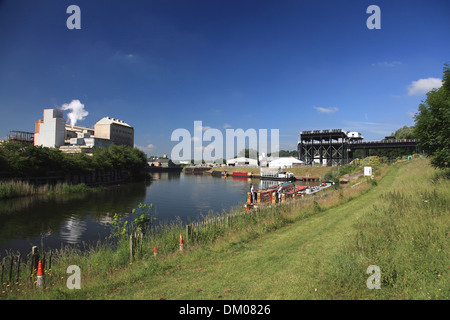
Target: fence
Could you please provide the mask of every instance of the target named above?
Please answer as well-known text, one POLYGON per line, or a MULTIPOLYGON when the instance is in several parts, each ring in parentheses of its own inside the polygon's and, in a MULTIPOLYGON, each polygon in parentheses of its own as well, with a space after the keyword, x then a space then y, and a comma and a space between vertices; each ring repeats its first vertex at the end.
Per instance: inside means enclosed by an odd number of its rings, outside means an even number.
POLYGON ((51 251, 47 253, 40 253, 35 245, 33 246, 30 254, 25 258, 22 257, 20 253, 7 252, 4 257, 0 258, 1 263, 0 282, 0 290, 3 295, 9 292, 21 291, 26 287, 34 286, 37 279, 38 262, 41 261, 43 269, 46 271, 48 275, 51 275, 52 257, 53 255, 51 251))

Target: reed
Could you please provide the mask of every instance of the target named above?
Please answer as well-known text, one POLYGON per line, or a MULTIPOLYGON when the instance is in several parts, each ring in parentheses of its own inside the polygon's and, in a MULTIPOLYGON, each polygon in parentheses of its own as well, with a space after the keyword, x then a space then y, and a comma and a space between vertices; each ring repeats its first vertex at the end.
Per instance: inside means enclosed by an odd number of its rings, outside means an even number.
POLYGON ((103 187, 89 187, 84 183, 73 185, 65 183, 59 183, 52 185, 47 184, 38 186, 31 184, 26 181, 16 181, 0 181, 0 199, 9 199, 19 197, 35 195, 48 194, 57 194, 80 193, 96 191, 100 191, 104 189, 103 187))

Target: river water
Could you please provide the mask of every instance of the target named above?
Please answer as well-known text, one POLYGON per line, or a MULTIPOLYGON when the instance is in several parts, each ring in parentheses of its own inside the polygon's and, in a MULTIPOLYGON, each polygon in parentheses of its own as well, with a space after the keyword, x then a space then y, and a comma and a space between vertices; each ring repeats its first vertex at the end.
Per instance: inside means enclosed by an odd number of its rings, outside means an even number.
POLYGON ((115 212, 127 220, 133 220, 135 216, 131 214, 132 208, 137 208, 139 203, 152 204, 153 208, 151 212, 157 219, 155 223, 168 222, 177 219, 184 221, 195 220, 211 212, 221 212, 237 206, 242 206, 246 200, 246 194, 252 182, 259 189, 265 181, 229 177, 225 178, 205 175, 186 175, 182 173, 153 173, 153 181, 144 183, 134 183, 108 187, 102 192, 79 194, 44 196, 32 196, 0 201, 0 255, 4 255, 6 250, 19 251, 26 254, 30 252, 31 246, 36 245, 46 250, 53 249, 58 249, 65 245, 84 244, 89 244, 104 240, 111 232, 111 223, 115 212))

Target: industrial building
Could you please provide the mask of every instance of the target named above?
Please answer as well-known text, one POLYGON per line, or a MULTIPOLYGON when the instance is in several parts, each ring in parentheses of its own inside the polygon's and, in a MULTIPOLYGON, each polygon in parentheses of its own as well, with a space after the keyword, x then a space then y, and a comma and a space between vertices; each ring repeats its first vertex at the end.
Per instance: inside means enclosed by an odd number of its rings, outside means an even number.
POLYGON ((79 134, 82 134, 87 133, 91 135, 89 136, 94 136, 94 129, 86 127, 76 125, 72 126, 70 124, 66 123, 65 128, 65 133, 66 131, 65 138, 65 145, 71 144, 71 139, 80 137, 79 136, 79 134))
POLYGON ((71 153, 90 152, 95 148, 107 148, 112 144, 121 145, 134 146, 134 128, 123 121, 105 116, 94 125, 94 129, 86 127, 67 124, 63 116, 63 111, 60 109, 44 109, 43 115, 43 119, 38 120, 35 125, 34 141, 34 145, 38 145, 53 148, 59 148, 64 152, 71 153))
POLYGON ((100 138, 111 140, 114 144, 121 145, 127 145, 133 147, 134 145, 134 128, 124 122, 124 121, 108 117, 104 117, 96 123, 94 127, 95 137, 100 138))
POLYGON ((63 146, 65 143, 65 132, 66 122, 63 117, 63 111, 60 109, 44 109, 43 115, 43 119, 37 121, 35 125, 34 146, 41 146, 53 148, 63 146))
MULTIPOLYGON (((29 144, 33 144, 34 142, 34 134, 33 132, 19 131, 15 130, 11 130, 9 135, 7 137, 7 141, 12 141, 29 144)), ((1 139, 0 141, 1 143, 1 139)))

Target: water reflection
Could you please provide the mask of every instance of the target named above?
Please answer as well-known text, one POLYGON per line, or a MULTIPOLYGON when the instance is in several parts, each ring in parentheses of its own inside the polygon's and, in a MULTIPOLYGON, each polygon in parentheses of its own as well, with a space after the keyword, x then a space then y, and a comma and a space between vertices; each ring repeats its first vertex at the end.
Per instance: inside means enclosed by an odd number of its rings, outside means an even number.
POLYGON ((59 232, 60 234, 60 238, 69 244, 75 244, 80 243, 83 235, 87 228, 86 222, 81 220, 75 216, 71 216, 68 220, 63 223, 61 227, 59 232))
POLYGON ((107 187, 104 192, 93 193, 26 197, 0 201, 0 252, 7 249, 11 249, 28 252, 31 245, 44 245, 44 248, 60 248, 62 244, 73 244, 82 241, 95 241, 103 239, 109 234, 109 227, 115 212, 121 215, 128 213, 139 203, 144 201, 148 185, 141 183, 107 187))

